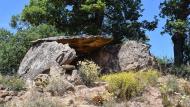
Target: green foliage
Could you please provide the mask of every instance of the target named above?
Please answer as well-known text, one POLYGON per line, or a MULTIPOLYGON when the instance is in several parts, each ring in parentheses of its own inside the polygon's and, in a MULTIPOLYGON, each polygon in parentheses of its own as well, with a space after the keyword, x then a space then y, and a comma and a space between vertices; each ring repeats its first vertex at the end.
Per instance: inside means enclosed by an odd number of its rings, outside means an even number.
POLYGON ((176 106, 177 107, 188 107, 190 104, 190 97, 185 95, 182 95, 178 101, 178 102, 176 106))
POLYGON ((175 107, 188 107, 189 103, 190 105, 189 98, 190 98, 189 95, 190 85, 189 87, 189 82, 183 79, 178 78, 174 76, 170 76, 170 74, 168 77, 164 79, 165 80, 160 83, 160 90, 162 98, 162 102, 164 106, 165 107, 173 107, 175 104, 175 107))
POLYGON ((156 81, 159 75, 157 71, 153 70, 150 70, 146 72, 124 72, 113 74, 103 76, 102 79, 103 80, 107 82, 108 82, 109 86, 109 90, 115 94, 118 98, 127 99, 129 100, 130 98, 135 96, 139 94, 143 91, 144 87, 148 85, 149 84, 155 84, 156 81))
POLYGON ((87 12, 92 12, 101 11, 105 9, 105 5, 106 5, 104 0, 87 0, 84 2, 85 3, 81 5, 81 10, 83 10, 87 12))
POLYGON ((31 21, 30 22, 34 25, 38 25, 43 22, 41 22, 44 18, 45 20, 46 13, 44 9, 42 8, 44 7, 34 6, 36 5, 32 6, 28 7, 30 6, 26 6, 23 12, 22 17, 27 19, 31 21))
POLYGON ((83 82, 87 85, 92 85, 94 81, 95 82, 97 80, 98 80, 100 73, 100 67, 93 62, 94 61, 85 60, 84 61, 80 61, 78 64, 81 78, 82 78, 83 82))
POLYGON ((11 74, 15 73, 26 51, 26 48, 20 43, 19 43, 17 38, 14 37, 11 39, 12 40, 3 44, 3 48, 0 49, 1 54, 0 55, 0 69, 1 73, 6 74, 11 74))
POLYGON ((34 82, 36 87, 42 89, 43 91, 43 88, 47 87, 47 86, 49 82, 49 76, 46 74, 39 74, 36 78, 35 76, 34 82))
POLYGON ((176 77, 172 76, 165 82, 167 83, 161 84, 160 89, 162 94, 164 94, 168 95, 169 94, 170 95, 176 93, 174 92, 179 92, 180 88, 179 90, 179 85, 177 81, 176 77))
POLYGON ((173 107, 171 101, 169 99, 167 94, 163 94, 161 95, 162 97, 162 103, 164 107, 173 107))
POLYGON ((11 76, 7 77, 9 76, 4 76, 0 75, 0 84, 2 84, 2 85, 10 90, 17 91, 24 90, 25 88, 25 82, 23 80, 16 76, 11 76))
POLYGON ((160 16, 163 18, 167 18, 166 23, 164 27, 164 31, 161 33, 167 33, 171 35, 172 36, 172 40, 174 44, 174 59, 175 65, 180 66, 183 64, 187 64, 189 61, 190 56, 189 55, 190 51, 189 50, 189 40, 190 24, 189 17, 190 13, 189 9, 190 1, 188 0, 164 0, 164 2, 160 4, 160 10, 161 8, 160 16))
POLYGON ((167 32, 171 35, 173 35, 177 33, 179 33, 181 35, 186 35, 183 33, 187 32, 188 28, 188 22, 186 20, 184 21, 180 19, 178 19, 174 22, 175 21, 168 21, 166 24, 165 28, 165 32, 161 32, 163 33, 167 32))
POLYGON ((166 56, 161 58, 157 57, 156 59, 160 65, 165 65, 173 63, 173 59, 169 58, 166 56))
POLYGON ((3 28, 0 28, 0 45, 1 47, 1 43, 9 40, 10 36, 14 35, 13 34, 7 30, 3 28))
POLYGON ((25 54, 30 47, 31 45, 31 41, 34 40, 47 37, 60 35, 60 34, 55 27, 50 25, 43 24, 35 27, 31 27, 27 29, 23 30, 20 30, 14 35, 8 31, 3 29, 0 29, 0 72, 4 74, 15 74, 18 69, 19 65, 25 54))
POLYGON ((33 40, 39 39, 40 38, 44 38, 52 36, 56 36, 60 35, 60 34, 56 28, 54 26, 45 24, 41 24, 41 25, 28 28, 29 29, 18 31, 16 34, 16 36, 22 39, 22 38, 26 40, 27 40, 28 43, 33 40))
POLYGON ((24 57, 23 56, 24 51, 25 53, 25 49, 22 44, 17 37, 13 36, 13 34, 7 31, 5 33, 5 30, 0 30, 0 37, 2 37, 0 41, 1 41, 0 44, 0 72, 6 74, 4 73, 10 74, 16 71, 17 70, 14 68, 18 68, 20 62, 20 58, 24 57))
POLYGON ((185 94, 190 95, 190 85, 188 83, 184 83, 182 86, 185 94))
POLYGON ((183 65, 179 67, 175 66, 171 66, 167 71, 168 74, 176 75, 175 76, 184 78, 188 80, 190 79, 189 77, 190 75, 190 67, 189 66, 185 66, 183 65))
MULTIPOLYGON (((78 34, 90 34, 94 35, 101 34, 108 34, 113 35, 115 41, 120 42, 123 38, 138 40, 143 40, 141 41, 147 40, 145 33, 146 30, 155 30, 157 23, 157 19, 151 22, 145 21, 140 22, 138 19, 142 16, 141 0, 123 0, 125 1, 117 0, 92 0, 74 1, 64 0, 66 1, 44 0, 30 0, 29 5, 25 6, 21 14, 21 18, 20 18, 23 22, 27 22, 32 25, 35 26, 42 24, 47 24, 52 25, 69 35, 78 34)), ((15 25, 15 21, 11 21, 14 22, 13 25, 15 25)))
POLYGON ((190 13, 188 10, 189 9, 188 5, 189 7, 190 2, 185 0, 165 0, 164 2, 160 4, 160 7, 161 11, 160 16, 164 18, 167 17, 167 22, 164 29, 165 30, 164 32, 171 34, 169 35, 174 35, 176 32, 184 34, 187 30, 190 30, 188 29, 189 23, 188 18, 187 18, 190 13))
POLYGON ((20 15, 13 15, 11 18, 10 25, 11 27, 18 30, 18 31, 21 30, 29 28, 29 26, 30 26, 28 22, 22 21, 20 15))

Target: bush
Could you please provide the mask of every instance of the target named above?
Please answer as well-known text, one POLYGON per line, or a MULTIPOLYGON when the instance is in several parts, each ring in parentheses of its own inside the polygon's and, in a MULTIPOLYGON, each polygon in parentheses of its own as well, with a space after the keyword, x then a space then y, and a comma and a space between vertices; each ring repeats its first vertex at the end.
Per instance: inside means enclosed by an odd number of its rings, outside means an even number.
POLYGON ((49 76, 46 74, 39 74, 34 80, 35 86, 42 89, 46 87, 47 87, 47 86, 49 83, 49 76))
POLYGON ((180 96, 180 97, 177 103, 176 107, 189 107, 190 103, 190 96, 184 95, 180 96))
POLYGON ((94 61, 85 60, 83 61, 79 61, 78 65, 80 73, 80 75, 83 81, 86 85, 92 85, 92 83, 96 81, 99 77, 100 71, 100 67, 93 62, 94 61))
POLYGON ((186 83, 184 83, 183 86, 182 86, 185 94, 190 95, 190 84, 186 83))
POLYGON ((0 85, 1 83, 4 87, 9 89, 10 90, 15 91, 19 91, 25 89, 25 82, 23 80, 16 76, 8 76, 10 77, 6 76, 8 77, 0 75, 0 85))
POLYGON ((157 57, 156 59, 158 63, 162 65, 166 65, 174 62, 173 59, 169 58, 166 56, 161 58, 157 57))
POLYGON ((180 67, 172 66, 171 71, 170 69, 168 73, 175 75, 175 76, 184 78, 190 80, 190 66, 182 66, 180 67))
POLYGON ((96 95, 98 96, 94 96, 92 99, 93 104, 96 105, 100 106, 103 105, 103 104, 105 100, 101 95, 96 95))
POLYGON ((167 94, 162 93, 161 95, 162 99, 162 103, 164 107, 173 107, 171 101, 170 102, 169 98, 167 94))
POLYGON ((27 51, 31 46, 31 41, 41 38, 60 35, 60 34, 55 27, 50 25, 42 24, 42 25, 31 27, 27 29, 21 30, 20 30, 15 34, 10 33, 10 32, 3 29, 0 29, 0 72, 6 74, 15 74, 19 67, 19 65, 27 51))
POLYGON ((170 76, 167 81, 164 82, 166 83, 161 83, 160 86, 160 90, 162 94, 174 94, 174 92, 179 92, 180 88, 179 90, 179 85, 177 81, 177 78, 173 76, 170 76))
POLYGON ((155 82, 159 75, 157 71, 151 70, 150 70, 146 72, 124 72, 113 74, 103 76, 102 79, 103 80, 107 82, 108 82, 109 85, 108 90, 112 92, 119 98, 125 99, 129 100, 132 97, 137 95, 142 92, 145 86, 149 84, 153 84, 155 82))

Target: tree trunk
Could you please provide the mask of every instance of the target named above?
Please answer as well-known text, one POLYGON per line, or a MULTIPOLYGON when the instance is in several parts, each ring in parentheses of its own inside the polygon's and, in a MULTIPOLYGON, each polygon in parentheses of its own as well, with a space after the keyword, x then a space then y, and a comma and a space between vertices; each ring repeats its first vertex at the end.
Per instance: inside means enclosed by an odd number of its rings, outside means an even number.
POLYGON ((183 56, 184 50, 184 45, 185 39, 183 35, 180 35, 176 33, 173 37, 172 35, 172 39, 174 46, 174 64, 177 66, 182 66, 180 65, 184 64, 184 59, 183 61, 184 57, 184 54, 183 56))
POLYGON ((104 11, 97 11, 99 12, 95 12, 95 21, 94 21, 98 30, 99 30, 98 33, 101 33, 101 31, 100 31, 102 27, 104 16, 104 11))

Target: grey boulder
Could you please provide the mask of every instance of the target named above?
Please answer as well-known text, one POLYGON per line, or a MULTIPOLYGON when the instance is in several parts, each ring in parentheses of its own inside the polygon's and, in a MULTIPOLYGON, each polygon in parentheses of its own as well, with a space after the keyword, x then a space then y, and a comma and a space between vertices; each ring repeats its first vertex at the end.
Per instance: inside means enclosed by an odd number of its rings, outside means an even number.
POLYGON ((76 57, 76 53, 74 49, 70 48, 68 44, 64 44, 58 43, 55 41, 51 42, 45 42, 36 44, 31 47, 25 56, 20 65, 18 72, 19 75, 26 79, 35 79, 33 78, 39 74, 42 74, 49 70, 52 66, 60 66, 66 64, 70 64, 76 57))
POLYGON ((94 54, 93 57, 94 61, 102 68, 102 72, 111 72, 115 71, 115 72, 119 71, 136 70, 141 70, 149 68, 153 68, 157 65, 154 57, 151 55, 149 50, 150 46, 147 45, 139 42, 133 41, 128 41, 122 44, 109 45, 104 47, 94 54))

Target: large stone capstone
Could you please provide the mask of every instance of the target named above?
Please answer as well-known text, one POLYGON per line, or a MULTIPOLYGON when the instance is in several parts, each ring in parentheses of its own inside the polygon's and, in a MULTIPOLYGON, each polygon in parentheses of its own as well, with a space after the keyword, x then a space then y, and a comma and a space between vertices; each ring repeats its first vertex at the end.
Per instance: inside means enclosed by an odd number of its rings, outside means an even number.
POLYGON ((18 73, 21 76, 28 79, 34 79, 34 77, 47 71, 53 66, 60 66, 66 64, 70 64, 76 57, 76 53, 74 49, 70 48, 68 44, 56 43, 58 42, 54 41, 52 42, 44 42, 33 45, 29 50, 22 61, 19 68, 18 73))
POLYGON ((100 66, 101 66, 103 72, 113 72, 133 70, 142 70, 148 68, 154 68, 158 65, 157 64, 154 57, 151 55, 149 50, 150 46, 139 42, 133 41, 128 41, 122 44, 109 45, 102 48, 93 55, 90 57, 100 66))
POLYGON ((81 36, 64 36, 52 37, 40 39, 33 41, 31 41, 35 44, 37 44, 43 42, 48 42, 55 41, 59 43, 66 44, 68 43, 70 47, 75 49, 78 53, 89 53, 106 45, 111 43, 112 42, 112 38, 111 37, 98 35, 97 36, 89 35, 85 35, 81 36))

